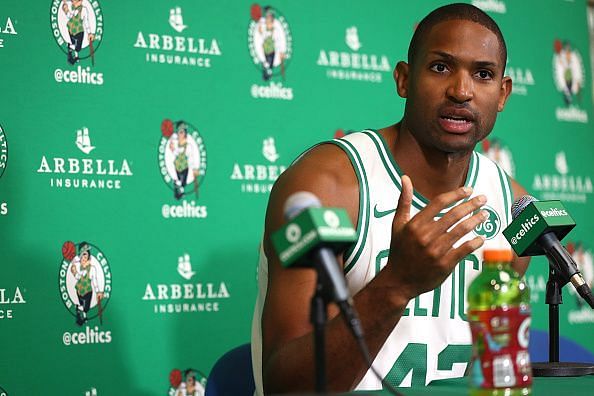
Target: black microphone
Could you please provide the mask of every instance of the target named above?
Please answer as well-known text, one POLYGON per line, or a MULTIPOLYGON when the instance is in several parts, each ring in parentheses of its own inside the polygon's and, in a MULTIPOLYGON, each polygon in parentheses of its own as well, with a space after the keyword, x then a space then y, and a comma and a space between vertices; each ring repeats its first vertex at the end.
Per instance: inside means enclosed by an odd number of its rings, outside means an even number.
POLYGON ((318 274, 318 280, 322 282, 325 287, 330 289, 325 295, 337 304, 347 325, 354 337, 369 368, 387 389, 394 395, 401 395, 392 385, 383 378, 373 366, 373 362, 367 345, 365 341, 362 326, 352 301, 341 266, 336 259, 336 255, 343 252, 349 245, 357 240, 357 236, 346 210, 339 208, 323 208, 318 198, 310 192, 301 191, 293 194, 288 198, 284 206, 285 225, 271 235, 271 240, 283 267, 316 267, 318 274))
POLYGON ((539 201, 528 194, 513 202, 512 213, 513 221, 503 233, 519 256, 532 256, 546 254, 556 271, 573 284, 580 296, 594 309, 594 299, 590 288, 583 278, 576 263, 558 239, 562 238, 576 225, 560 201, 539 201))
MULTIPOLYGON (((319 267, 320 273, 330 290, 330 297, 339 307, 348 326, 357 338, 363 338, 362 327, 353 306, 352 301, 341 266, 335 256, 347 247, 348 243, 340 243, 332 237, 326 237, 324 242, 316 243, 311 247, 300 248, 295 255, 302 256, 294 265, 303 266, 310 266, 314 263, 319 267)), ((301 191, 291 195, 284 204, 284 216, 286 220, 300 225, 300 232, 304 238, 312 232, 323 234, 322 228, 317 224, 309 224, 299 221, 298 217, 310 215, 306 211, 322 207, 321 202, 313 193, 301 191)), ((324 218, 329 223, 337 222, 336 209, 324 208, 326 212, 324 218)), ((344 230, 353 229, 347 217, 348 225, 343 224, 344 230)), ((331 228, 338 230, 338 224, 332 224, 331 228)), ((352 235, 345 240, 352 241, 352 235)))

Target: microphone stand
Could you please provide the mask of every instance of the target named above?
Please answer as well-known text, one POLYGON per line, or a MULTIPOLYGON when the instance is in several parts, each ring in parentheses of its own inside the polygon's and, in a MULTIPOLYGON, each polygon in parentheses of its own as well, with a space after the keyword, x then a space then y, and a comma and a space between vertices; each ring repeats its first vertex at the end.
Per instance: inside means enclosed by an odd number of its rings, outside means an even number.
POLYGON ((594 374, 594 365, 589 363, 559 362, 559 305, 563 303, 562 298, 562 287, 568 283, 568 279, 562 275, 562 272, 558 270, 557 265, 553 261, 549 260, 549 277, 547 282, 545 303, 549 305, 549 361, 532 363, 532 371, 534 377, 573 377, 594 374))
POLYGON ((327 307, 330 300, 326 288, 326 275, 322 266, 316 264, 315 268, 317 273, 316 290, 311 300, 310 321, 314 329, 314 351, 315 363, 314 367, 315 373, 316 392, 321 393, 325 392, 327 383, 326 374, 326 360, 325 355, 326 351, 325 344, 325 328, 327 321, 327 307))

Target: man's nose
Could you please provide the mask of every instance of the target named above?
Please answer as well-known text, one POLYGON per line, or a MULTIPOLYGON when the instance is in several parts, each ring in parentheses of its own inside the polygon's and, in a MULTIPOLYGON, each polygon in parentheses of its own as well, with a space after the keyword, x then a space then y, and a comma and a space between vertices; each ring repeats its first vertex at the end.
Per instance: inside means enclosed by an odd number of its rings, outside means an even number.
POLYGON ((460 70, 457 74, 452 75, 451 80, 446 93, 449 98, 454 102, 459 103, 464 103, 472 99, 474 95, 474 82, 472 78, 468 73, 460 70))

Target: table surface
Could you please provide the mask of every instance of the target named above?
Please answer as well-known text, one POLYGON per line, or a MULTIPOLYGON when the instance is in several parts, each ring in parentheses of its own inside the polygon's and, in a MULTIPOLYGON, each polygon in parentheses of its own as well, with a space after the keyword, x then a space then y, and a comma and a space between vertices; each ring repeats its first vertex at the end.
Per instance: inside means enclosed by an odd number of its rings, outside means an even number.
MULTIPOLYGON (((545 395, 588 396, 594 395, 594 375, 579 377, 558 377, 556 378, 548 377, 533 378, 532 395, 545 395)), ((403 388, 399 389, 399 392, 406 396, 421 396, 419 395, 445 396, 464 395, 468 394, 468 378, 459 378, 437 381, 425 387, 403 388)), ((378 391, 377 394, 388 395, 387 391, 378 391)))

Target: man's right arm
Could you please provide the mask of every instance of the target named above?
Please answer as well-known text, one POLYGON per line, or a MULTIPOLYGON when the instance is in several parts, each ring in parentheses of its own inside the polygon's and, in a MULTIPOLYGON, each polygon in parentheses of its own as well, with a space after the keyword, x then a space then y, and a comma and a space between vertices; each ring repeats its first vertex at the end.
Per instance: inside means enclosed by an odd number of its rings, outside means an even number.
MULTIPOLYGON (((270 244, 269 235, 284 224, 283 205, 291 194, 298 191, 310 191, 318 197, 324 206, 333 206, 346 208, 354 224, 358 216, 359 186, 352 167, 346 155, 337 146, 321 145, 309 152, 281 176, 272 191, 266 217, 264 247, 268 260, 268 289, 262 317, 262 353, 264 390, 268 393, 313 390, 315 381, 314 342, 309 316, 310 300, 315 291, 316 275, 312 269, 283 269, 270 244)), ((422 211, 410 220, 410 209, 413 191, 410 178, 403 176, 403 187, 393 224, 391 250, 386 267, 354 297, 354 304, 359 314, 371 355, 375 357, 383 344, 400 319, 409 300, 422 293, 433 289, 443 282, 461 258, 482 245, 482 239, 476 238, 454 249, 452 245, 483 220, 481 211, 452 228, 458 221, 482 205, 479 199, 475 198, 455 207, 439 220, 434 222, 435 215, 443 208, 470 195, 470 191, 461 188, 438 196, 422 211)), ((329 391, 345 391, 354 388, 365 374, 368 368, 353 337, 340 317, 336 306, 330 306, 326 330, 327 382, 329 391)))

